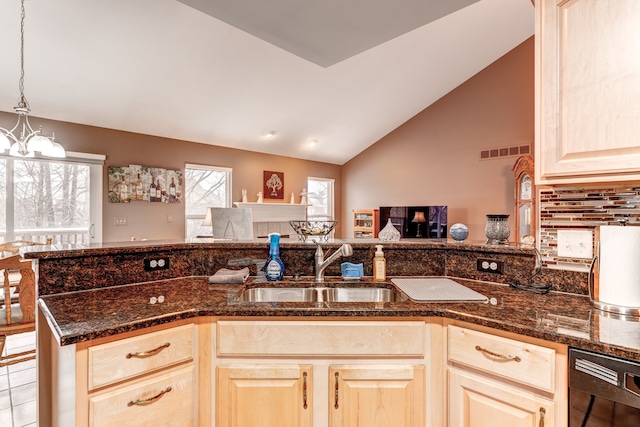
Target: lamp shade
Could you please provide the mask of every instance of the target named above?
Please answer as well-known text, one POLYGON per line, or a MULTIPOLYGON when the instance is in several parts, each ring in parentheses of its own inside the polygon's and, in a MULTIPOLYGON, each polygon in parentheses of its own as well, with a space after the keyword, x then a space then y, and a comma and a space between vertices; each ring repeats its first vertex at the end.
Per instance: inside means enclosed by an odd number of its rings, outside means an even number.
POLYGON ((411 222, 415 222, 419 223, 426 222, 426 218, 425 217, 424 212, 420 211, 416 211, 414 217, 411 222))

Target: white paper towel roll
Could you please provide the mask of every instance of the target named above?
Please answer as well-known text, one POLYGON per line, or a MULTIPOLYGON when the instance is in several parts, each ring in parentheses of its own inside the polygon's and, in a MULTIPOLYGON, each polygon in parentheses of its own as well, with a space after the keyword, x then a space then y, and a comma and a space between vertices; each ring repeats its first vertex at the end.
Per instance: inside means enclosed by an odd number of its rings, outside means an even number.
POLYGON ((600 247, 599 254, 599 277, 599 290, 598 301, 605 303, 627 307, 640 307, 640 227, 634 226, 599 226, 599 243, 600 247))

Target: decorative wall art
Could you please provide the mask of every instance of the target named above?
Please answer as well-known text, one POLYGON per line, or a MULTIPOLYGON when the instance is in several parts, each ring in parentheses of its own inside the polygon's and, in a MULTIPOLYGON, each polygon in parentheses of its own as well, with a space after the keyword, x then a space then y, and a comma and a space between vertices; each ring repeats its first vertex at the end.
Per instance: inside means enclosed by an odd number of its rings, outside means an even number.
POLYGON ((264 198, 271 199, 284 199, 284 173, 282 172, 264 171, 263 174, 264 190, 263 192, 264 198))
POLYGON ((181 170, 168 170, 161 168, 156 168, 140 165, 129 165, 128 167, 120 166, 108 166, 108 201, 112 203, 128 203, 134 201, 141 201, 161 203, 182 203, 182 196, 183 176, 181 170))

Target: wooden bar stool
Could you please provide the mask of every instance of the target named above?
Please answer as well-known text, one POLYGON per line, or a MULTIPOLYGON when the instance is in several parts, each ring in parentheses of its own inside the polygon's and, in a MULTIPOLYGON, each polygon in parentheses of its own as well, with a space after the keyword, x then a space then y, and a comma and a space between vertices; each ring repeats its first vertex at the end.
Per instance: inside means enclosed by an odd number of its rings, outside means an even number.
MULTIPOLYGON (((23 261, 21 255, 15 255, 0 259, 0 268, 3 272, 4 277, 0 305, 0 348, 0 356, 3 354, 4 346, 8 335, 30 332, 35 330, 35 274, 31 266, 31 261, 23 261), (20 277, 19 281, 10 280, 10 275, 14 277, 15 273, 19 273, 20 277)), ((30 351, 17 353, 0 357, 0 368, 1 367, 35 359, 35 349, 30 351)))

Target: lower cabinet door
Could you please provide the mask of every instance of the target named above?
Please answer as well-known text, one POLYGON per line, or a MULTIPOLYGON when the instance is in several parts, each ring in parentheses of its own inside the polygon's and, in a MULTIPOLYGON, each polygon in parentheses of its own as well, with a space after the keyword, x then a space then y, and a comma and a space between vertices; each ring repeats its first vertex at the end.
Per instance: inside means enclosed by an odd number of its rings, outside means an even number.
POLYGON ((217 366, 217 384, 216 427, 310 427, 312 423, 312 365, 245 365, 217 366))
POLYGON ((330 427, 416 427, 425 425, 425 369, 423 365, 331 365, 329 371, 330 427))
POLYGON ((152 426, 193 427, 195 410, 193 385, 194 377, 193 365, 164 372, 131 382, 121 386, 116 386, 91 394, 89 398, 89 427, 95 427, 152 426))
POLYGON ((449 427, 554 427, 553 401, 541 397, 529 392, 461 370, 449 368, 449 427))

